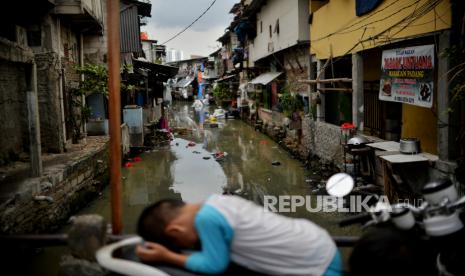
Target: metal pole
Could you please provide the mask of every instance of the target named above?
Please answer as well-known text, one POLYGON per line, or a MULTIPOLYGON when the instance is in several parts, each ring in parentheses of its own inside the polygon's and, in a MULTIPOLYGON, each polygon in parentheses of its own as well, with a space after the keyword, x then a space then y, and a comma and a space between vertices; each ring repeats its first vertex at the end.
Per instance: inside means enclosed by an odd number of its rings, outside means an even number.
POLYGON ((107 5, 108 42, 108 68, 109 90, 109 121, 110 143, 110 174, 111 196, 112 220, 112 230, 113 234, 120 234, 122 230, 121 189, 121 130, 120 132, 121 119, 120 112, 121 108, 120 95, 120 9, 119 0, 108 0, 107 5))
MULTIPOLYGON (((7 245, 19 246, 17 245, 22 244, 33 246, 47 247, 54 246, 66 246, 68 243, 68 234, 34 234, 32 235, 0 235, 0 242, 2 246, 7 245)), ((338 247, 351 247, 355 246, 358 241, 361 238, 357 236, 332 236, 332 238, 338 247)), ((110 243, 133 237, 135 235, 107 235, 107 242, 110 243)))

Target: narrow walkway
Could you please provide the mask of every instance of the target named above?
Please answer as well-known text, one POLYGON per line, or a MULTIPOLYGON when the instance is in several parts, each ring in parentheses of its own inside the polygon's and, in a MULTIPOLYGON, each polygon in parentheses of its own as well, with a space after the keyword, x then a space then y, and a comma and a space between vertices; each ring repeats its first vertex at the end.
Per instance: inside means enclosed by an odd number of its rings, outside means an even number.
POLYGON ((68 167, 70 167, 89 156, 101 150, 108 142, 109 138, 105 136, 91 136, 86 138, 86 141, 79 144, 72 144, 65 153, 57 154, 47 153, 42 155, 44 170, 43 176, 38 178, 30 178, 29 173, 30 167, 28 162, 15 162, 9 166, 0 167, 0 206, 10 199, 29 190, 32 183, 36 183, 53 176, 57 171, 64 170, 68 167))

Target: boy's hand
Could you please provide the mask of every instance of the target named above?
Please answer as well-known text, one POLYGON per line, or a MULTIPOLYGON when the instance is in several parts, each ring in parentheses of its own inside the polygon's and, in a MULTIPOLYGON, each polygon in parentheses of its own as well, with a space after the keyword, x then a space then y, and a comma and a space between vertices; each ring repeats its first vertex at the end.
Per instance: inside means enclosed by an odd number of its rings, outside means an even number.
POLYGON ((167 248, 159 244, 150 242, 145 242, 143 246, 139 245, 136 249, 136 253, 139 258, 144 261, 149 262, 160 262, 167 261, 168 256, 170 252, 167 248))

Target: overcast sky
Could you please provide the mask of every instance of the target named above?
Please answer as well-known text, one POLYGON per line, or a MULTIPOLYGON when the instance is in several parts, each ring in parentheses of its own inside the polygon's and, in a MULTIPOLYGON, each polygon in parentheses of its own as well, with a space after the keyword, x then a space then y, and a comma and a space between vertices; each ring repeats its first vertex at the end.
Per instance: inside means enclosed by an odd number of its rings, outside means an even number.
MULTIPOLYGON (((217 0, 210 10, 188 30, 167 44, 167 49, 172 48, 183 50, 185 60, 192 55, 199 55, 206 56, 214 51, 218 48, 219 44, 216 40, 223 34, 225 29, 229 24, 234 16, 228 13, 234 4, 240 0, 217 0)), ((151 0, 152 6, 151 18, 148 18, 148 25, 142 27, 142 31, 148 32, 149 38, 156 40, 160 43, 164 42, 191 23, 196 18, 211 4, 213 0, 151 0)))

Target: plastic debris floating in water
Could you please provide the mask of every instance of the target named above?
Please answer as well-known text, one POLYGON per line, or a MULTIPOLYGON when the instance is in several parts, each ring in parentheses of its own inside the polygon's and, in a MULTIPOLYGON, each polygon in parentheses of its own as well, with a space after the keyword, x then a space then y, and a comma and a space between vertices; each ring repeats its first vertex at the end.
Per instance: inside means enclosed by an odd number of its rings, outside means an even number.
POLYGON ((134 165, 130 162, 126 162, 124 165, 125 168, 129 168, 133 166, 134 165))
POLYGON ((269 141, 265 140, 261 140, 259 143, 263 145, 265 145, 269 144, 269 141))
POLYGON ((133 160, 134 162, 138 162, 142 161, 142 158, 138 156, 134 157, 133 160))
POLYGON ((193 147, 197 144, 194 142, 189 142, 187 146, 192 147, 193 147))
POLYGON ((281 162, 279 161, 273 161, 272 164, 273 166, 277 166, 281 165, 281 162))
POLYGON ((224 110, 220 108, 221 109, 215 109, 215 110, 212 116, 216 118, 224 118, 225 116, 225 110, 224 110))
POLYGON ((220 161, 224 159, 227 155, 227 152, 217 151, 217 152, 213 154, 216 161, 220 161))

